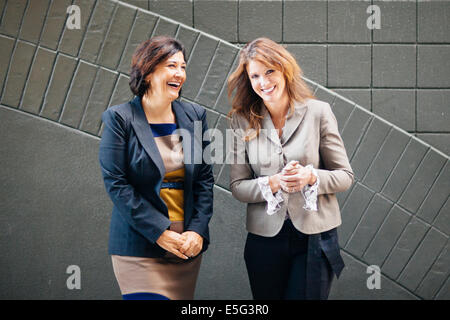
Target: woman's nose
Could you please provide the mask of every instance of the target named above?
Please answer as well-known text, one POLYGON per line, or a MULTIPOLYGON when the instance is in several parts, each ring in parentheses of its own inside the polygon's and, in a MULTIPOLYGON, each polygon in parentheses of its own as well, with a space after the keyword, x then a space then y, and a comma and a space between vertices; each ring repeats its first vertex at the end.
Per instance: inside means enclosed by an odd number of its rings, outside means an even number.
POLYGON ((177 68, 175 74, 176 77, 182 77, 184 74, 184 69, 180 68, 177 68))
POLYGON ((261 88, 264 88, 265 83, 267 82, 265 78, 266 77, 261 76, 259 80, 261 88))

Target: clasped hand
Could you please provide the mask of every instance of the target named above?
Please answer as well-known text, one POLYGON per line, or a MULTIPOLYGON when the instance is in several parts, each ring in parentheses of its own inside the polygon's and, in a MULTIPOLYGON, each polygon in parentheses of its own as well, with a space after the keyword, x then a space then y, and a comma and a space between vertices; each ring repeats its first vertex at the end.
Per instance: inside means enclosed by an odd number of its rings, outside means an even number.
POLYGON ((316 178, 310 169, 300 165, 298 161, 290 161, 282 170, 279 176, 280 182, 280 186, 283 191, 290 193, 298 192, 302 190, 307 184, 311 185, 315 183, 316 178))
POLYGON ((199 254, 202 248, 203 242, 203 238, 197 233, 193 231, 187 231, 180 234, 176 232, 169 230, 165 230, 161 235, 156 242, 160 247, 174 254, 182 259, 188 259, 193 257, 199 254))

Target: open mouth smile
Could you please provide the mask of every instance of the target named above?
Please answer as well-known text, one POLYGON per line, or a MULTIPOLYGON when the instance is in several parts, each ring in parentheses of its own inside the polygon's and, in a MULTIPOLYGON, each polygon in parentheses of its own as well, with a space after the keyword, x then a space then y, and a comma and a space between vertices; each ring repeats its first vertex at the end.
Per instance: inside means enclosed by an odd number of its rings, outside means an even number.
POLYGON ((272 87, 265 89, 261 89, 262 92, 266 94, 268 94, 274 91, 275 87, 276 86, 272 86, 272 87))
POLYGON ((179 89, 181 87, 181 83, 179 82, 168 82, 168 85, 172 87, 172 88, 179 89))

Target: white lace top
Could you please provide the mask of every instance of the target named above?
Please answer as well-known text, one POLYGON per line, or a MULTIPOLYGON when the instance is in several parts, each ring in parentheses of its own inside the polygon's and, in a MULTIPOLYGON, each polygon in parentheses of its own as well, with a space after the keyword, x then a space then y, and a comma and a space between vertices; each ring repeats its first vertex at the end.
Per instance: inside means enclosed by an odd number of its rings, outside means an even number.
MULTIPOLYGON (((275 194, 273 194, 269 184, 269 176, 265 176, 258 178, 258 185, 261 191, 264 198, 268 203, 267 210, 267 215, 272 215, 277 212, 278 212, 281 207, 281 203, 283 202, 282 189, 278 190, 275 194)), ((317 179, 313 185, 306 185, 301 191, 302 194, 305 200, 305 203, 303 207, 305 210, 314 211, 318 211, 317 207, 318 187, 320 182, 317 172, 312 165, 308 165, 305 167, 310 169, 317 179)))

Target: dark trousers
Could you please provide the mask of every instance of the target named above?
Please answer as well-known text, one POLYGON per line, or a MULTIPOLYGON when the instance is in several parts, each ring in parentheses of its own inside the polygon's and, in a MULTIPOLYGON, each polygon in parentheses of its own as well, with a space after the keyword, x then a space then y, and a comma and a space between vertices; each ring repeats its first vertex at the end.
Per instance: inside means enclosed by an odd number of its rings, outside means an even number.
POLYGON ((253 298, 257 300, 279 300, 288 299, 303 300, 307 298, 325 300, 328 298, 329 293, 334 274, 328 261, 321 249, 320 272, 313 272, 307 275, 308 265, 308 242, 309 236, 298 231, 292 224, 291 220, 287 219, 280 232, 275 237, 264 237, 249 233, 247 239, 244 252, 244 256, 250 283, 253 298), (311 297, 308 293, 308 289, 320 293, 316 296, 311 297), (312 279, 315 281, 307 281, 307 276, 317 276, 321 279, 312 279), (307 283, 312 283, 321 288, 312 288, 308 287, 307 283))

